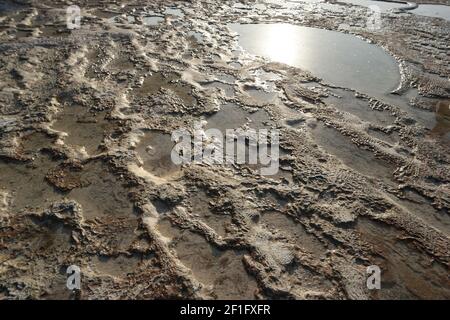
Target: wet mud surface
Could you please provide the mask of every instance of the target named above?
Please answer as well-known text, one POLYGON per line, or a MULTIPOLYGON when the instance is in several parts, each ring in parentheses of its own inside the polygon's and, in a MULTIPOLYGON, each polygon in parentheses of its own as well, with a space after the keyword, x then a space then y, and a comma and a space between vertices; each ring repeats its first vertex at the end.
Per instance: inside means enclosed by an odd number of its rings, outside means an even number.
MULTIPOLYGON (((0 3, 0 298, 11 299, 449 299, 450 195, 450 76, 448 48, 450 22, 442 18, 425 16, 387 6, 381 15, 382 29, 367 29, 368 8, 343 1, 151 1, 143 5, 141 1, 103 2, 78 1, 82 12, 81 29, 66 29, 66 1, 8 1, 0 3), (269 49, 269 54, 247 51, 243 34, 229 24, 262 25, 276 39, 278 30, 269 25, 286 25, 320 29, 343 34, 349 42, 342 50, 352 50, 352 42, 385 55, 388 81, 359 74, 356 65, 368 57, 359 55, 357 64, 343 67, 341 77, 327 76, 290 61, 301 60, 296 51, 269 49), (170 155, 174 144, 170 135, 175 129, 192 128, 198 122, 206 129, 279 129, 280 138, 280 169, 275 176, 260 175, 255 165, 173 164, 170 155), (66 288, 66 269, 72 264, 80 267, 82 274, 81 290, 72 292, 66 288), (381 290, 369 290, 366 285, 366 267, 377 264, 382 270, 381 290), (354 73, 363 80, 355 82, 354 73)), ((285 42, 308 35, 284 33, 285 42)), ((372 63, 365 72, 377 72, 372 63)))

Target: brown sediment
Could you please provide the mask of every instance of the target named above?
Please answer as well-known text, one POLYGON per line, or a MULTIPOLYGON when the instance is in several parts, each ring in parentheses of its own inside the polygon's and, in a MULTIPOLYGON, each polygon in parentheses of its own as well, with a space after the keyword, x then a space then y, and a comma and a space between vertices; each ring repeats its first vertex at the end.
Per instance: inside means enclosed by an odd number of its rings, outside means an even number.
POLYGON ((367 8, 337 3, 262 3, 215 2, 175 2, 179 11, 164 12, 174 1, 125 1, 123 7, 109 1, 90 6, 79 30, 65 30, 65 9, 69 1, 32 1, 26 7, 10 0, 0 14, 0 119, 0 298, 8 299, 221 299, 448 299, 450 179, 448 104, 449 98, 448 21, 392 11, 382 14, 384 29, 378 33, 365 28, 367 8), (238 37, 226 25, 236 23, 286 23, 349 33, 381 46, 399 62, 402 79, 395 94, 371 95, 325 82, 309 72, 247 53, 238 46, 238 37), (278 129, 280 136, 280 169, 274 177, 259 174, 260 165, 172 164, 172 131, 182 129, 192 130, 200 121, 205 129, 278 129), (82 289, 76 295, 66 288, 66 268, 72 264, 82 268, 82 289), (373 291, 366 287, 366 267, 378 264, 382 269, 381 290, 373 291))

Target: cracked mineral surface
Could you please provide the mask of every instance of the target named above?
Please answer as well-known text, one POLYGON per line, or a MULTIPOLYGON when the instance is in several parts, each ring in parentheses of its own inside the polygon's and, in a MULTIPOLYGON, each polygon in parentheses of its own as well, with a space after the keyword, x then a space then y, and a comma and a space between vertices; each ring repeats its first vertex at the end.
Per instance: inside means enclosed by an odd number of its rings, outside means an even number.
POLYGON ((73 2, 64 0, 2 0, 0 10, 0 299, 450 299, 449 265, 450 249, 450 23, 448 1, 437 0, 408 4, 362 0, 323 1, 239 0, 144 1, 134 0, 77 1, 81 15, 80 25, 68 29, 67 8, 73 2), (178 129, 194 130, 199 124, 206 129, 266 129, 279 131, 279 171, 274 175, 263 175, 256 164, 174 163, 170 155, 174 146, 171 134, 178 129), (367 284, 367 267, 376 265, 381 269, 381 288, 373 291, 367 284), (81 288, 68 290, 66 269, 74 265, 81 269, 81 288), (371 5, 381 6, 375 14, 371 5))

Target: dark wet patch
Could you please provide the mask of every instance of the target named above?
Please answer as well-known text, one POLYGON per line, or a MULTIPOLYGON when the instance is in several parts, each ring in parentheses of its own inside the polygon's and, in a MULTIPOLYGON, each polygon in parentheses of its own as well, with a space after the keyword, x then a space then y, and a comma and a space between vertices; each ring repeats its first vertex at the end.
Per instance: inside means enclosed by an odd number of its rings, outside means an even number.
POLYGON ((130 256, 120 255, 118 256, 109 257, 107 256, 94 256, 92 259, 92 264, 94 268, 99 274, 104 275, 108 275, 116 277, 126 277, 127 274, 135 272, 137 269, 141 259, 135 255, 130 256))
POLYGON ((12 199, 11 209, 14 213, 25 209, 34 210, 43 209, 47 207, 54 201, 61 199, 62 195, 50 185, 48 183, 45 178, 48 172, 57 166, 58 162, 52 161, 50 156, 43 154, 39 154, 34 161, 26 163, 13 162, 4 160, 0 160, 0 187, 5 190, 11 193, 12 199))
POLYGON ((17 28, 14 34, 17 39, 26 38, 31 36, 33 31, 31 28, 17 28))
POLYGON ((50 169, 45 170, 45 185, 51 184, 50 189, 58 196, 50 198, 45 194, 41 194, 40 197, 49 200, 74 200, 81 206, 83 215, 86 220, 105 217, 130 217, 134 216, 134 207, 128 197, 128 192, 124 185, 124 182, 114 175, 103 162, 99 160, 95 160, 85 164, 63 163, 55 166, 50 169))
POLYGON ((171 158, 171 154, 173 147, 175 144, 171 139, 171 135, 163 132, 152 130, 146 131, 141 139, 136 148, 137 153, 143 162, 143 166, 145 170, 157 176, 162 177, 168 176, 176 173, 181 170, 180 166, 174 164, 171 158))
POLYGON ((363 174, 374 178, 381 179, 385 182, 392 183, 394 166, 378 158, 371 152, 358 147, 348 138, 344 136, 335 129, 331 128, 319 123, 316 128, 312 130, 313 137, 316 142, 329 153, 335 156, 343 162, 347 166, 363 174))
POLYGON ((136 96, 140 98, 148 97, 157 93, 162 89, 169 90, 176 94, 185 104, 189 105, 193 105, 196 103, 196 99, 193 97, 191 88, 187 85, 181 82, 178 76, 174 73, 165 74, 159 73, 155 73, 150 76, 146 77, 141 87, 138 88, 133 91, 136 96))
POLYGON ((34 132, 26 134, 22 137, 21 143, 21 145, 20 149, 26 154, 32 154, 38 152, 39 152, 44 149, 49 148, 52 146, 53 139, 50 136, 43 132, 34 132))
POLYGON ((356 97, 354 92, 340 89, 333 89, 332 91, 340 97, 330 96, 324 99, 325 103, 335 106, 338 110, 350 113, 360 118, 361 120, 366 121, 372 124, 377 124, 383 126, 392 125, 395 121, 395 116, 390 115, 389 111, 379 110, 375 110, 371 108, 370 101, 360 98, 356 97))
POLYGON ((401 234, 392 227, 363 218, 359 218, 356 228, 361 235, 361 238, 371 244, 374 252, 374 257, 372 262, 379 266, 382 270, 381 277, 381 290, 377 290, 373 294, 380 299, 448 299, 450 296, 450 287, 448 281, 448 269, 434 260, 424 252, 413 245, 412 241, 402 240, 401 234))
POLYGON ((391 144, 394 145, 400 141, 400 138, 398 133, 396 132, 387 133, 383 131, 374 129, 373 128, 369 128, 368 131, 369 135, 373 136, 373 137, 391 144))
POLYGON ((105 136, 112 131, 114 125, 113 121, 106 120, 106 111, 94 113, 90 112, 87 108, 79 105, 72 106, 66 106, 63 111, 59 113, 52 127, 55 130, 64 132, 68 134, 64 139, 65 144, 74 147, 84 147, 90 156, 99 152, 99 148, 105 136))
POLYGON ((159 16, 147 16, 143 18, 143 21, 144 25, 153 26, 159 25, 160 23, 164 21, 164 18, 159 16))
POLYGON ((104 216, 130 216, 134 215, 133 205, 128 198, 128 191, 123 185, 122 181, 112 173, 104 163, 100 161, 93 161, 84 165, 82 170, 76 173, 71 174, 76 175, 78 180, 79 178, 82 187, 73 189, 64 196, 68 199, 73 199, 81 205, 84 218, 88 220, 104 216))
POLYGON ((238 128, 245 124, 247 121, 248 113, 240 107, 234 104, 227 104, 222 106, 218 112, 207 118, 207 124, 206 128, 209 129, 209 128, 218 129, 223 133, 225 133, 227 129, 231 129, 238 128))
POLYGON ((96 9, 93 13, 94 13, 94 15, 100 18, 109 19, 114 17, 118 15, 118 12, 105 10, 100 9, 96 9))
POLYGON ((259 103, 269 104, 270 103, 274 103, 276 100, 278 94, 275 92, 270 92, 260 89, 253 88, 250 88, 246 89, 246 92, 251 98, 259 103))
POLYGON ((300 118, 296 119, 291 119, 285 120, 285 124, 293 128, 300 128, 304 126, 305 124, 305 119, 303 118, 300 118))
MULTIPOLYGON (((262 160, 266 161, 266 155, 272 161, 276 162, 278 159, 272 149, 275 145, 271 141, 271 127, 274 123, 270 118, 268 112, 263 109, 258 109, 252 112, 247 111, 235 104, 230 103, 222 106, 218 112, 207 118, 207 122, 206 129, 218 129, 222 133, 223 139, 225 163, 231 163, 240 164, 253 170, 259 170, 268 165, 268 163, 263 163, 262 160), (268 143, 267 150, 267 154, 263 154, 259 144, 258 135, 264 133, 268 143), (226 131, 239 129, 245 125, 246 123, 248 127, 228 135, 226 131), (227 151, 227 144, 233 143, 232 149, 227 151), (253 138, 251 131, 256 135, 253 138), (268 130, 265 132, 260 130, 262 129, 268 130), (233 152, 233 157, 230 153, 233 152)), ((288 180, 292 181, 291 172, 278 170, 269 176, 276 178, 280 178, 284 177, 288 180)))
POLYGON ((64 25, 45 25, 43 26, 39 26, 39 30, 41 31, 39 37, 66 37, 70 34, 70 30, 64 25))
POLYGON ((15 1, 7 0, 2 0, 2 2, 0 4, 0 16, 5 16, 10 14, 19 10, 25 9, 27 5, 19 3, 15 1))
POLYGON ((181 18, 184 17, 184 13, 181 9, 177 8, 176 8, 168 7, 170 8, 166 8, 166 10, 164 12, 165 15, 169 15, 181 18))
POLYGON ((396 198, 395 201, 405 208, 412 214, 417 217, 424 220, 428 225, 435 228, 444 234, 450 234, 450 216, 445 212, 436 210, 432 205, 432 203, 424 197, 418 193, 412 190, 404 190, 404 199, 396 198))
POLYGON ((227 129, 234 129, 242 127, 244 124, 249 123, 249 129, 269 129, 271 124, 273 124, 268 113, 264 109, 259 109, 252 113, 245 110, 241 107, 233 103, 229 103, 222 106, 220 110, 211 116, 206 119, 207 121, 206 129, 219 129, 224 135, 227 129))
POLYGON ((223 90, 225 94, 226 97, 232 97, 235 95, 235 91, 233 85, 225 83, 218 81, 214 81, 212 82, 211 82, 203 84, 204 87, 209 88, 219 88, 223 90))
POLYGON ((263 109, 259 109, 254 112, 250 113, 249 117, 250 123, 249 122, 249 127, 255 129, 270 129, 274 124, 274 123, 270 118, 270 114, 269 116, 268 112, 263 109))
POLYGON ((195 278, 207 286, 212 286, 212 297, 218 299, 254 299, 258 288, 257 284, 254 278, 247 273, 242 260, 244 252, 231 250, 219 250, 207 243, 203 237, 186 230, 183 231, 174 227, 165 226, 171 228, 169 237, 175 235, 171 242, 171 246, 176 252, 178 257, 183 264, 192 271, 195 278))

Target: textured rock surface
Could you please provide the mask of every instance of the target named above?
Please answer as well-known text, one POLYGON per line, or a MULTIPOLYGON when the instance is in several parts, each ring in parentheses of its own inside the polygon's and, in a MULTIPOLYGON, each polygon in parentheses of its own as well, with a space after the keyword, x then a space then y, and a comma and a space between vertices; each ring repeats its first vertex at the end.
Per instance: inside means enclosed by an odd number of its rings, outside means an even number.
POLYGON ((323 299, 450 298, 448 277, 450 234, 449 117, 445 108, 450 98, 449 21, 390 11, 382 14, 383 30, 371 32, 365 28, 368 8, 343 4, 266 1, 152 1, 143 6, 137 1, 103 1, 101 5, 78 0, 83 16, 80 30, 66 29, 65 1, 5 1, 0 14, 0 298, 70 299, 239 298, 323 299), (232 22, 280 22, 347 32, 385 48, 398 60, 403 77, 396 96, 386 103, 348 88, 337 88, 301 70, 247 54, 238 48, 237 37, 225 25, 232 22), (229 119, 232 125, 255 125, 280 129, 281 169, 277 177, 262 176, 250 166, 185 165, 177 168, 168 163, 170 133, 177 128, 192 128, 196 120, 209 120, 219 126, 229 119), (377 264, 382 268, 382 290, 372 292, 366 288, 366 266, 377 264), (72 294, 66 287, 66 268, 74 264, 82 269, 82 289, 72 294), (149 25, 151 15, 163 18, 156 25, 149 25))

